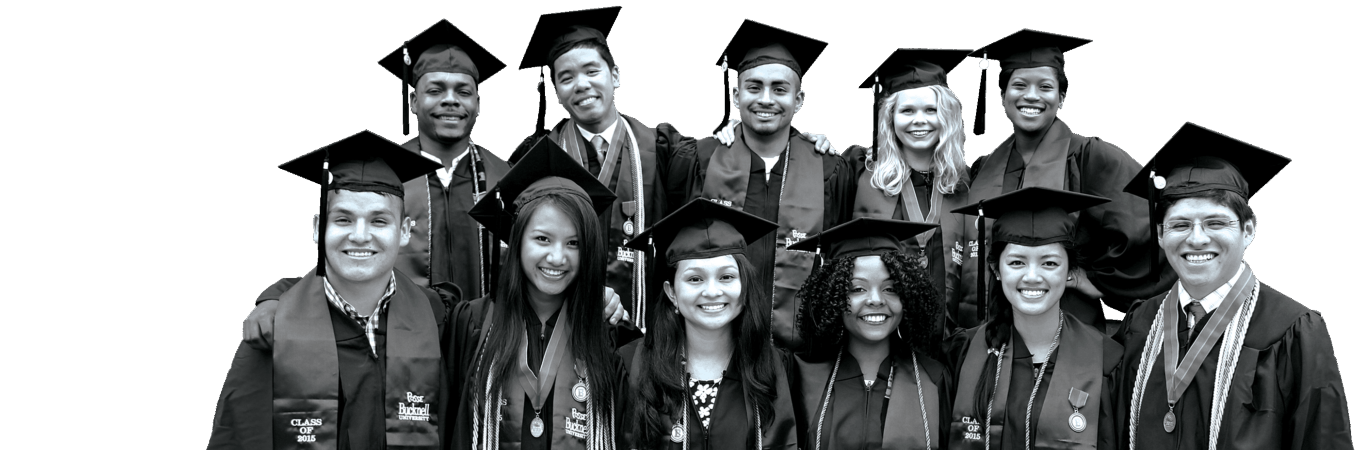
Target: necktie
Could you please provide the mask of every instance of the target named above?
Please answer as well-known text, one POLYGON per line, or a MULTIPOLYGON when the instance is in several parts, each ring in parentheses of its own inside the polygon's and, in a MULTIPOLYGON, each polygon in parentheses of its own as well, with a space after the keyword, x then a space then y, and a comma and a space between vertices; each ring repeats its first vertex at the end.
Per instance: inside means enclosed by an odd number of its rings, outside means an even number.
POLYGON ((595 135, 591 140, 591 144, 596 150, 600 164, 602 165, 606 158, 608 143, 601 135, 595 135))
POLYGON ((1191 330, 1196 327, 1196 326, 1207 313, 1204 308, 1198 300, 1193 300, 1186 306, 1186 310, 1189 319, 1188 324, 1191 330))

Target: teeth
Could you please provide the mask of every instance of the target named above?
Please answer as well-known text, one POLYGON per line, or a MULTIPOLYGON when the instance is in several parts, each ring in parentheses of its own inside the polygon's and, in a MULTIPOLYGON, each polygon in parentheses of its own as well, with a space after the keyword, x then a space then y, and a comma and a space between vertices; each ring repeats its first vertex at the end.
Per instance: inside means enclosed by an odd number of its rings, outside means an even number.
POLYGON ((597 98, 588 98, 579 102, 578 103, 579 106, 587 106, 592 104, 597 101, 597 98))
POLYGON ((717 312, 721 311, 725 309, 727 305, 725 304, 712 304, 710 305, 702 305, 701 307, 704 312, 717 312))
POLYGON ((1019 108, 1022 113, 1033 115, 1041 113, 1041 109, 1033 107, 1023 107, 1019 108))
POLYGON ((552 269, 540 268, 540 271, 549 276, 554 277, 558 277, 564 274, 566 270, 554 270, 552 269))
POLYGON ((769 118, 773 117, 774 114, 769 112, 756 112, 757 116, 763 118, 769 118))
POLYGON ((1040 297, 1045 294, 1046 291, 1042 290, 1020 290, 1021 295, 1028 298, 1036 298, 1040 297))
POLYGON ((860 317, 862 320, 870 324, 880 324, 885 322, 887 317, 885 314, 870 314, 861 316, 860 317))
POLYGON ((1215 258, 1215 254, 1189 254, 1184 257, 1190 262, 1205 262, 1211 260, 1215 258))
POLYGON ((911 135, 918 138, 926 136, 929 132, 930 131, 913 131, 909 133, 911 134, 911 135))
POLYGON ((357 257, 364 257, 371 256, 376 252, 370 251, 349 251, 345 253, 350 256, 357 257))

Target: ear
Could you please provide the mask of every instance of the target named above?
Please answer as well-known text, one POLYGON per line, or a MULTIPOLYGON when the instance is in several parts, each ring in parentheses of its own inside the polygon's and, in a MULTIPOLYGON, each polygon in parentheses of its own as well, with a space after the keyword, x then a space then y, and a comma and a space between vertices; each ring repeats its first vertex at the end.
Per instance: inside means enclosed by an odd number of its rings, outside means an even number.
POLYGON ((412 90, 409 94, 409 105, 410 113, 418 115, 417 112, 416 91, 412 90))
POLYGON ((615 64, 610 71, 612 79, 612 84, 614 89, 620 88, 620 73, 618 68, 615 64))
POLYGON ((1248 248, 1251 244, 1255 237, 1256 231, 1256 222, 1252 219, 1242 223, 1242 231, 1244 235, 1244 242, 1245 248, 1248 248))
POLYGON ((1066 94, 1062 93, 1059 96, 1058 110, 1063 108, 1064 102, 1065 97, 1066 99, 1066 94))
POLYGON ((320 235, 319 227, 320 219, 319 213, 313 216, 313 243, 319 243, 320 235))
POLYGON ((412 228, 414 220, 409 217, 403 217, 401 223, 400 246, 403 247, 407 245, 411 239, 412 228))
POLYGON ((796 96, 794 108, 794 112, 799 111, 803 105, 805 100, 805 92, 800 90, 799 90, 796 96))
POLYGON ((738 93, 740 89, 737 87, 732 87, 730 94, 730 98, 736 110, 740 110, 740 102, 738 93))
POLYGON ((671 303, 675 303, 675 294, 674 289, 670 281, 664 281, 662 287, 663 292, 671 303))

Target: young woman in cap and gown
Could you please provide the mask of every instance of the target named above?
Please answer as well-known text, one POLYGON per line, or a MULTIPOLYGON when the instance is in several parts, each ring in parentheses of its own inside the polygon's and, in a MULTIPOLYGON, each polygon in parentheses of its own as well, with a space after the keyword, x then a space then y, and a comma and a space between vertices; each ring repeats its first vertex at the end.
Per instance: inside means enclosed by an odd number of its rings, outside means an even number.
POLYGON ((966 204, 970 174, 964 159, 965 126, 961 103, 947 84, 947 72, 967 57, 969 50, 897 49, 859 88, 873 88, 875 102, 873 112, 873 147, 851 146, 843 156, 855 169, 857 185, 853 217, 905 220, 940 225, 919 235, 901 239, 903 254, 921 257, 918 261, 936 291, 942 312, 934 329, 941 333, 960 327, 969 328, 977 325, 974 265, 965 264, 970 258, 976 230, 961 216, 948 212, 966 204))
POLYGON ((543 140, 523 158, 470 213, 509 245, 503 269, 494 271, 498 278, 495 289, 488 297, 460 304, 452 312, 453 326, 448 360, 450 380, 455 383, 465 381, 461 397, 453 400, 460 408, 449 448, 464 449, 518 448, 523 449, 621 449, 618 426, 626 415, 626 371, 612 351, 600 304, 604 266, 603 231, 597 216, 613 202, 613 194, 551 142, 543 140))
POLYGON ((930 356, 938 351, 937 319, 942 313, 937 293, 916 254, 904 252, 906 240, 938 225, 883 219, 859 218, 795 244, 794 249, 818 252, 828 258, 814 270, 801 292, 800 324, 809 351, 793 357, 793 394, 803 449, 946 449, 946 426, 950 411, 951 374, 947 367, 930 356))
POLYGON ((219 397, 208 449, 282 449, 305 448, 375 449, 392 447, 438 449, 448 415, 446 396, 452 388, 446 384, 441 362, 441 339, 448 326, 443 298, 394 269, 399 247, 409 239, 410 227, 401 219, 402 183, 434 170, 438 164, 407 151, 380 136, 364 131, 281 165, 283 169, 321 185, 320 213, 314 221, 319 260, 315 269, 283 289, 277 308, 276 346, 260 350, 241 342, 219 397))
POLYGON ((1346 398, 1328 328, 1322 315, 1262 282, 1244 260, 1244 252, 1256 236, 1257 219, 1247 201, 1291 160, 1227 136, 1190 123, 1184 125, 1125 189, 1150 199, 1152 220, 1158 225, 1160 247, 1180 281, 1169 291, 1132 307, 1115 338, 1127 346, 1119 389, 1118 428, 1126 431, 1120 449, 1354 449, 1346 398))
MULTIPOLYGON (((1072 240, 1077 226, 1070 213, 1109 201, 1105 198, 1032 186, 974 204, 955 212, 995 218, 989 249, 981 247, 996 282, 989 296, 994 318, 980 326, 955 333, 945 344, 957 378, 948 444, 952 449, 1114 449, 1119 431, 1114 425, 1113 392, 1123 348, 1100 330, 1077 319, 1059 303, 1068 282, 1082 268, 1072 240)), ((977 273, 986 277, 983 267, 977 273)))
POLYGON ((775 223, 705 200, 694 200, 638 236, 628 244, 639 251, 654 249, 658 258, 663 251, 667 276, 662 286, 667 300, 645 338, 625 345, 618 351, 629 368, 634 395, 633 416, 629 421, 634 448, 650 449, 727 448, 797 449, 796 429, 786 372, 786 355, 774 348, 770 337, 768 292, 762 285, 751 283, 753 267, 744 253, 747 244, 777 229, 775 223))
MULTIPOLYGON (((999 85, 1005 113, 1013 126, 1013 134, 989 154, 976 159, 971 166, 970 201, 992 198, 1025 187, 1044 187, 1107 197, 1112 201, 1080 212, 1073 238, 1076 250, 1087 264, 1068 284, 1061 307, 1081 320, 1103 329, 1105 321, 1100 301, 1117 310, 1125 311, 1132 301, 1163 292, 1173 283, 1173 274, 1152 251, 1155 243, 1148 220, 1143 215, 1146 201, 1121 191, 1142 166, 1118 147, 1096 138, 1077 135, 1057 116, 1069 86, 1064 67, 1064 53, 1091 41, 1025 29, 973 52, 970 56, 1000 60, 999 85)), ((986 78, 983 69, 975 133, 983 135, 986 78)))

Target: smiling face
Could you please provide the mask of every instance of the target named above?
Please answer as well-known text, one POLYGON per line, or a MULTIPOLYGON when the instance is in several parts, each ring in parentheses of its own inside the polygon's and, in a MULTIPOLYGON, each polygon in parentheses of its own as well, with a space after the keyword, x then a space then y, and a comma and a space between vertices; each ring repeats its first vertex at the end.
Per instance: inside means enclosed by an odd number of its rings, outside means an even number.
MULTIPOLYGON (((328 276, 352 283, 368 282, 388 277, 395 264, 401 246, 406 245, 410 238, 410 223, 402 218, 403 207, 402 198, 371 192, 357 192, 345 190, 332 191, 327 212, 324 242, 326 272, 328 276)), ((319 223, 314 221, 313 240, 319 237, 319 223)))
POLYGON ((1045 130, 1056 120, 1057 112, 1062 104, 1064 97, 1060 92, 1056 68, 1045 67, 1017 69, 1013 72, 1004 90, 1003 101, 1006 115, 1013 124, 1016 131, 1039 132, 1045 130))
POLYGON ((599 132, 605 128, 618 116, 614 102, 614 90, 620 86, 619 75, 617 67, 610 67, 597 50, 590 48, 576 48, 560 56, 554 63, 553 83, 559 103, 565 108, 572 119, 588 130, 599 132))
POLYGON ((740 110, 740 118, 746 129, 761 135, 771 135, 788 129, 793 117, 804 101, 804 95, 800 89, 800 77, 790 68, 781 64, 765 64, 741 72, 738 77, 738 86, 732 90, 736 107, 740 110))
POLYGON ((1065 248, 1059 242, 1033 247, 1014 244, 1003 244, 1007 246, 1000 254, 997 271, 1003 293, 1016 313, 1032 316, 1041 315, 1049 311, 1058 304, 1064 292, 1068 274, 1071 269, 1065 248))
POLYGON ((931 154, 939 142, 942 129, 936 95, 930 87, 922 87, 896 92, 896 106, 894 116, 894 131, 902 150, 931 154))
POLYGON ((848 296, 849 308, 843 317, 847 337, 851 340, 866 344, 879 343, 895 332, 902 318, 902 302, 887 269, 880 256, 870 255, 855 258, 848 296))
POLYGON ((682 260, 677 263, 675 279, 664 283, 663 287, 667 296, 673 303, 685 321, 687 327, 709 330, 717 330, 730 326, 743 309, 743 305, 740 301, 742 286, 738 266, 735 258, 731 254, 703 259, 682 260))
POLYGON ((1229 208, 1209 199, 1192 197, 1178 200, 1167 209, 1164 219, 1165 224, 1182 221, 1195 222, 1187 232, 1177 233, 1168 230, 1159 232, 1158 241, 1170 264, 1189 293, 1200 298, 1226 283, 1239 270, 1245 249, 1251 244, 1255 234, 1255 225, 1253 221, 1238 222, 1239 217, 1229 208), (1208 225, 1214 222, 1222 229, 1213 230, 1208 225), (1221 222, 1238 221, 1221 228, 1221 222))
POLYGON ((466 138, 472 130, 479 112, 479 93, 475 80, 469 75, 460 73, 433 72, 423 75, 417 82, 415 91, 411 93, 410 107, 417 118, 420 135, 432 137, 441 142, 455 142, 466 138))
POLYGON ((551 204, 543 204, 535 210, 526 225, 522 236, 520 257, 523 273, 530 282, 527 288, 529 295, 538 298, 560 298, 575 279, 578 273, 580 257, 580 244, 575 225, 559 208, 551 204))

